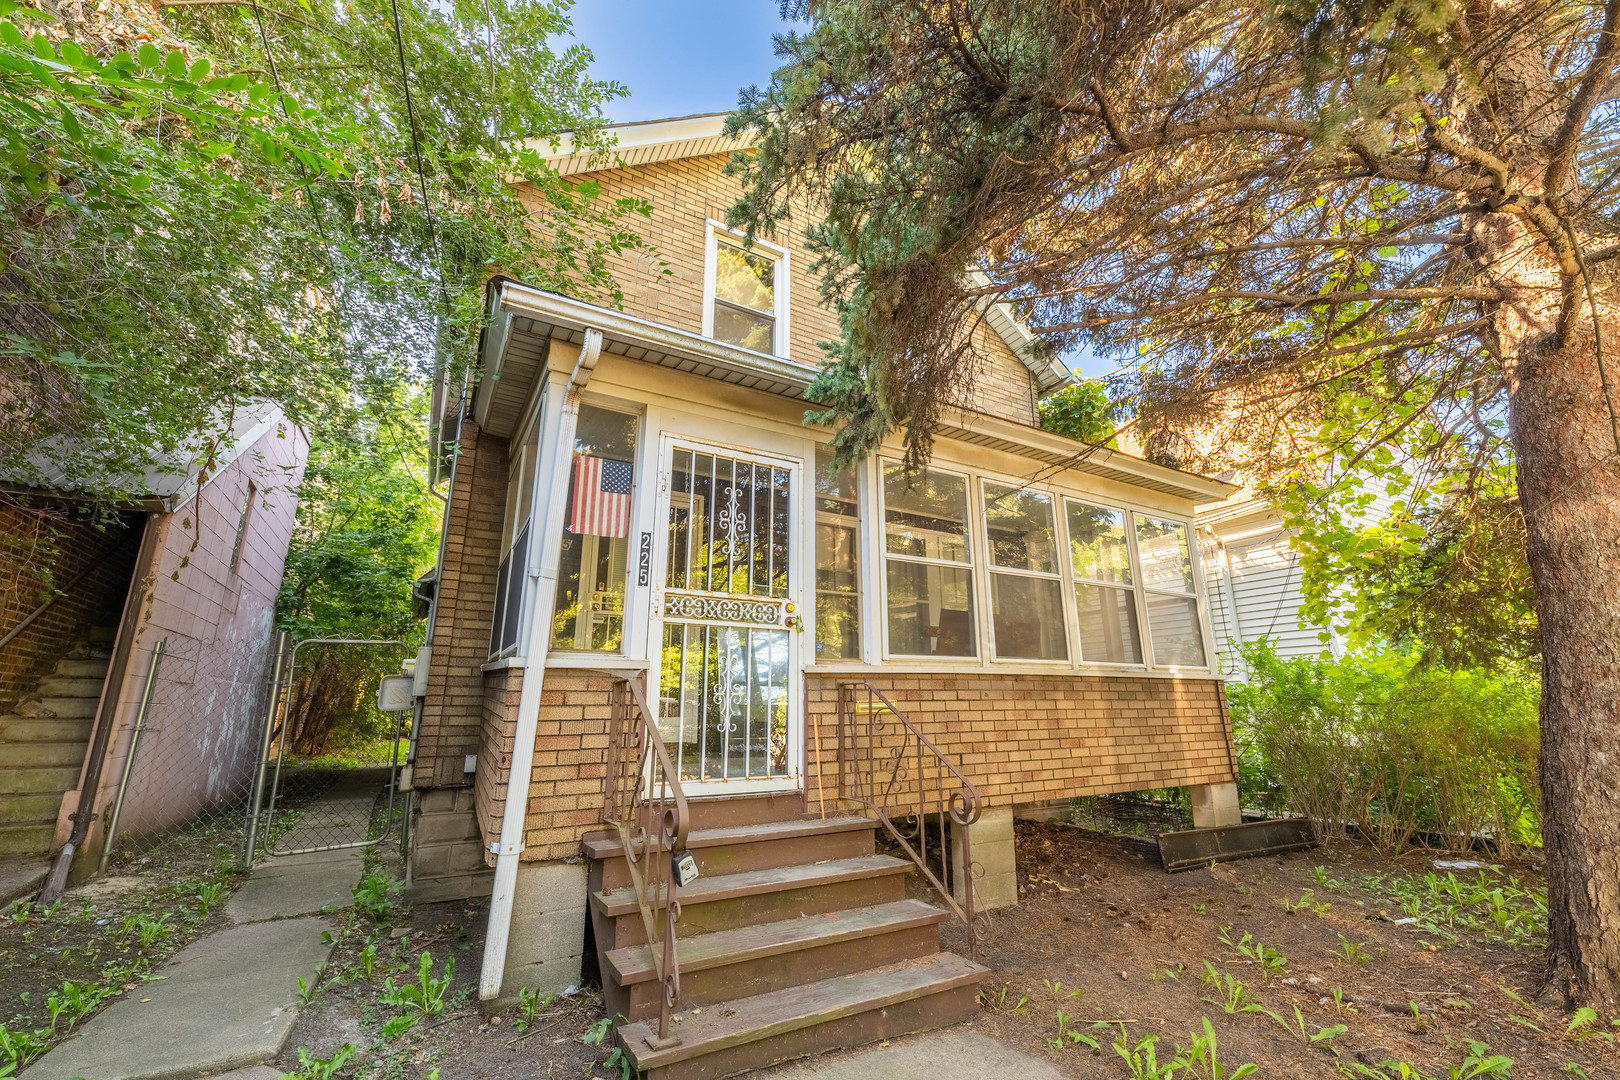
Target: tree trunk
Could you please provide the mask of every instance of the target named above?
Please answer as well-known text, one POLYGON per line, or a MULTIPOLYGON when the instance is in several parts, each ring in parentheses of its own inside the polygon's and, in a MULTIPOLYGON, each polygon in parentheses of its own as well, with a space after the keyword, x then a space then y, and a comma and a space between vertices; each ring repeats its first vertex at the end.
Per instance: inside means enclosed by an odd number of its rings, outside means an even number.
MULTIPOLYGON (((1543 250, 1539 270, 1524 303, 1505 305, 1497 319, 1498 341, 1510 395, 1510 429, 1517 457, 1518 484, 1526 523, 1543 658, 1540 771, 1549 911, 1546 991, 1611 1016, 1620 1011, 1620 464, 1591 330, 1590 311, 1583 307, 1580 327, 1561 345, 1555 336, 1557 289, 1547 289, 1548 261, 1543 250)), ((1608 369, 1612 375, 1620 358, 1620 322, 1600 299, 1608 369)))

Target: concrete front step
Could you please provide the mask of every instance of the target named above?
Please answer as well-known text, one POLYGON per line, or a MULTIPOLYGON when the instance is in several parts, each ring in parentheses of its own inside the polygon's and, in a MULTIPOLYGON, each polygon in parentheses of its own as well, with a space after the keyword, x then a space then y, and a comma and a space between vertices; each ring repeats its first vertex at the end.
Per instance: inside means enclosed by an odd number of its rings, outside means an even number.
MULTIPOLYGON (((682 1008, 761 994, 938 952, 938 925, 948 917, 944 911, 917 900, 908 899, 876 906, 800 917, 691 937, 676 936, 682 1008)), ((658 1016, 662 994, 648 946, 641 945, 607 952, 604 957, 604 990, 610 1015, 622 1015, 632 1021, 658 1016)))
POLYGON ((55 824, 54 820, 44 824, 0 824, 0 857, 39 854, 43 854, 49 851, 53 837, 55 824))
POLYGON ((945 1026, 967 1018, 976 1011, 976 989, 989 970, 951 953, 936 954, 729 1002, 726 1008, 705 1009, 700 1015, 684 1010, 670 1032, 682 1041, 674 1046, 653 1050, 658 1020, 620 1025, 618 1039, 646 1080, 712 1080, 806 1055, 945 1026))
POLYGON ((82 698, 99 699, 105 677, 104 670, 99 677, 81 677, 57 675, 48 676, 41 680, 35 693, 41 699, 58 698, 82 698))
MULTIPOLYGON (((813 862, 852 858, 874 853, 874 822, 863 817, 841 816, 823 820, 816 818, 691 830, 686 843, 704 877, 813 862)), ((592 881, 597 891, 627 888, 632 882, 617 833, 589 836, 582 842, 587 856, 601 865, 600 881, 592 881)), ((655 836, 653 850, 659 850, 655 836)))
POLYGON ((92 678, 98 681, 104 680, 111 663, 107 658, 65 659, 57 661, 53 672, 55 676, 74 678, 92 678))
MULTIPOLYGON (((678 890, 681 912, 679 937, 776 921, 797 915, 819 914, 898 901, 904 897, 904 877, 912 864, 882 854, 802 865, 772 868, 698 879, 693 885, 678 890)), ((599 948, 611 950, 647 942, 635 890, 625 888, 591 894, 590 902, 597 917, 599 948)), ((664 897, 652 897, 654 911, 662 911, 664 897)))
MULTIPOLYGON (((86 743, 81 741, 0 741, 0 776, 16 768, 79 766, 84 758, 86 743)), ((0 779, 0 790, 4 789, 4 782, 0 779)))
POLYGON ((0 795, 54 792, 59 794, 71 789, 77 784, 80 768, 76 765, 71 767, 60 766, 0 768, 0 795))
POLYGON ((84 719, 93 718, 97 709, 98 699, 94 697, 85 698, 71 697, 47 697, 43 698, 33 698, 20 704, 15 711, 17 715, 27 718, 53 718, 84 719))
MULTIPOLYGON (((77 743, 82 746, 89 742, 94 718, 25 717, 13 715, 0 716, 0 744, 12 742, 64 742, 77 743)), ((0 768, 9 760, 5 749, 0 746, 0 768)))
POLYGON ((41 824, 55 824, 63 795, 57 791, 21 794, 0 794, 0 825, 41 824))

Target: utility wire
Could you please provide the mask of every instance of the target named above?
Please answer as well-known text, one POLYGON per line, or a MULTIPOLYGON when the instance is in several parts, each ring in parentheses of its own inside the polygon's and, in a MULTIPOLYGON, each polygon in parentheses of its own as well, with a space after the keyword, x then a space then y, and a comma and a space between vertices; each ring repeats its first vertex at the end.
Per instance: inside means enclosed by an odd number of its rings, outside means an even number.
POLYGON ((442 260, 436 230, 436 223, 430 201, 414 103, 409 84, 409 74, 403 42, 403 33, 398 0, 390 0, 404 96, 419 188, 428 227, 430 243, 441 300, 448 318, 451 307, 443 276, 442 260))
MULTIPOLYGON (((253 0, 252 8, 256 25, 277 92, 278 99, 284 114, 291 122, 293 118, 287 104, 287 95, 279 75, 279 69, 269 42, 258 0, 253 0)), ((300 173, 304 175, 306 182, 305 186, 311 190, 310 205, 317 226, 317 230, 325 243, 330 243, 325 231, 324 224, 318 203, 313 194, 314 178, 310 176, 303 163, 295 158, 300 173)))

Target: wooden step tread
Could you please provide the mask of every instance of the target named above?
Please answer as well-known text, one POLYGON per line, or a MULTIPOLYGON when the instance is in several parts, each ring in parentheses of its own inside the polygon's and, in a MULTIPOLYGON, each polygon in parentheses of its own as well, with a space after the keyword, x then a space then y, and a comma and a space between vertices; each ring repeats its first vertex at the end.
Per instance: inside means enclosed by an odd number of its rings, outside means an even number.
MULTIPOLYGON (((826 862, 702 877, 690 886, 678 891, 683 906, 752 895, 818 886, 840 882, 905 873, 912 867, 910 862, 883 855, 873 855, 826 862)), ((626 888, 591 894, 591 904, 604 915, 614 917, 636 913, 639 909, 634 889, 626 888)), ((653 907, 662 908, 662 896, 653 898, 653 907)))
POLYGON ((697 1016, 686 1010, 671 1030, 682 1042, 657 1051, 646 1040, 656 1036, 657 1020, 621 1025, 618 1037, 638 1069, 646 1071, 860 1013, 975 984, 989 974, 988 969, 954 954, 940 953, 853 974, 705 1007, 697 1016))
MULTIPOLYGON (((949 913, 918 900, 910 899, 891 903, 821 915, 813 915, 676 939, 679 968, 683 974, 915 927, 941 923, 949 913)), ((644 944, 606 952, 606 962, 619 985, 626 986, 655 979, 651 950, 644 944)))
MULTIPOLYGON (((688 833, 687 844, 688 849, 716 847, 797 837, 825 835, 876 828, 877 822, 860 816, 837 816, 824 820, 815 818, 706 829, 693 829, 688 833)), ((588 856, 595 859, 622 857, 623 849, 617 833, 585 837, 583 845, 588 856)))

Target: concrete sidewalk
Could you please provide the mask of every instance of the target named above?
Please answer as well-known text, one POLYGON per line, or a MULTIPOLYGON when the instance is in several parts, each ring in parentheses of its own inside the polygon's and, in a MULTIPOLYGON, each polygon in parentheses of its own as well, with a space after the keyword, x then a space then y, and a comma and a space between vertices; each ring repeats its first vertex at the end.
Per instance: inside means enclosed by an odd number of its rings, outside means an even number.
MULTIPOLYGON (((363 866, 363 850, 351 849, 273 858, 260 864, 226 904, 225 912, 232 925, 186 946, 158 970, 161 978, 125 995, 24 1071, 25 1080, 191 1080, 242 1070, 231 1080, 254 1080, 275 1073, 256 1068, 278 1055, 297 1016, 299 978, 312 984, 331 954, 321 932, 337 927, 319 914, 348 906, 363 866)), ((310 820, 329 798, 347 812, 365 796, 357 788, 374 782, 368 777, 357 777, 336 787, 305 813, 310 820)), ((364 824, 357 824, 355 838, 364 838, 364 824)))

